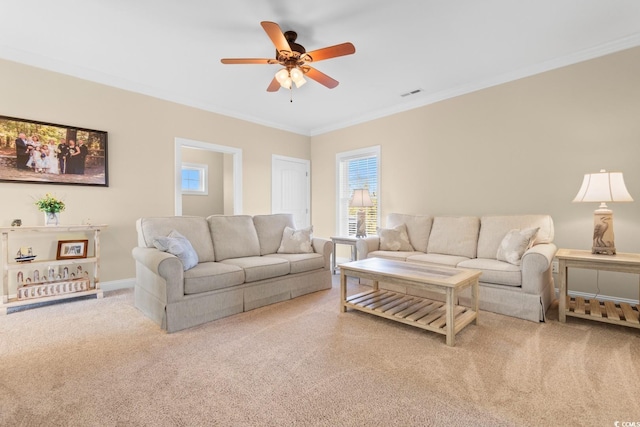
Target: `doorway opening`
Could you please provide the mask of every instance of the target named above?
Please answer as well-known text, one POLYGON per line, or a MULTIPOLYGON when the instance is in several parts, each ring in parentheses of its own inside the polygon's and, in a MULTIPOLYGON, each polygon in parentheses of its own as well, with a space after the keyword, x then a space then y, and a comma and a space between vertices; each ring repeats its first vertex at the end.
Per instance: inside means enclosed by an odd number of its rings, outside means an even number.
POLYGON ((203 154, 212 153, 223 153, 222 163, 223 167, 222 179, 218 185, 222 186, 221 190, 224 206, 223 213, 228 214, 242 214, 242 150, 237 148, 224 146, 210 143, 182 138, 175 138, 175 216, 181 216, 186 205, 183 200, 182 181, 183 158, 193 155, 197 155, 199 149, 203 154))

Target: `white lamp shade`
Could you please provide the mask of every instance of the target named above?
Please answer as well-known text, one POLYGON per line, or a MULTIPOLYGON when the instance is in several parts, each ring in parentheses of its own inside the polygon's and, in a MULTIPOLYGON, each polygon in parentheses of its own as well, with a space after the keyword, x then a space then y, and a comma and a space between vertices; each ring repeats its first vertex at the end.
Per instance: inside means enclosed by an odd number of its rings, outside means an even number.
POLYGON ((303 74, 301 70, 297 68, 292 68, 290 72, 290 76, 294 82, 301 78, 303 78, 303 74))
POLYGON ((354 207, 370 207, 374 206, 371 200, 370 195, 368 189, 355 189, 349 204, 349 206, 354 207))
POLYGON ((293 80, 296 85, 297 88, 299 88, 306 83, 306 79, 303 79, 305 78, 301 76, 295 80, 293 80))
POLYGON ((631 202, 633 200, 625 185, 622 172, 607 172, 602 169, 599 173, 585 174, 582 185, 573 202, 631 202))
POLYGON ((291 87, 292 81, 290 77, 289 72, 287 69, 282 69, 276 73, 275 76, 276 80, 280 83, 281 87, 285 88, 286 89, 290 89, 291 87))

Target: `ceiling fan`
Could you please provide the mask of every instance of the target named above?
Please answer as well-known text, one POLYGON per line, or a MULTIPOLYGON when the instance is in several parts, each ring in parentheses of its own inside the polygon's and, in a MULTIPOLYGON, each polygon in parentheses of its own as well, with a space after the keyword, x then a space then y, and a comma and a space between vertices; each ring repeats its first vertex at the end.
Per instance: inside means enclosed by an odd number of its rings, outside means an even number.
POLYGON ((263 21, 261 25, 276 47, 276 58, 224 58, 220 60, 224 64, 280 64, 283 68, 277 72, 267 89, 268 92, 275 92, 282 88, 291 89, 294 83, 298 88, 306 82, 304 75, 331 89, 337 87, 339 82, 309 65, 310 63, 355 53, 355 48, 353 44, 348 42, 308 52, 302 45, 296 43, 297 33, 293 31, 287 31, 283 33, 279 25, 273 22, 263 21))

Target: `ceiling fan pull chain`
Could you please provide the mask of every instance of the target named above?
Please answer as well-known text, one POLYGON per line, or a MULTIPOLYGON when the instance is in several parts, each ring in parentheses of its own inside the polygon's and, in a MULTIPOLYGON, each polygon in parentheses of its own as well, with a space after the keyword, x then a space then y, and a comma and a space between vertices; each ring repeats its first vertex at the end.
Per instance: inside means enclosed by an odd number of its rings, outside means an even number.
POLYGON ((292 91, 293 85, 291 85, 290 88, 290 103, 294 102, 292 100, 292 91))

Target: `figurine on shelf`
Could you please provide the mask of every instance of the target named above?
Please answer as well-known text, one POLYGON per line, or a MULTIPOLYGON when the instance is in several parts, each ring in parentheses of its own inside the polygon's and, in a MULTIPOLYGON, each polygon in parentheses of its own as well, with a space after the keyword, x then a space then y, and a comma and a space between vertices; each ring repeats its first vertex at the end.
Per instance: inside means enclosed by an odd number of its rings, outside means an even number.
POLYGON ((22 223, 21 219, 14 219, 11 224, 12 227, 19 227, 23 224, 22 223))
POLYGON ((24 280, 24 275, 22 271, 19 271, 17 274, 17 281, 19 285, 23 284, 24 280))

